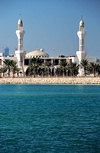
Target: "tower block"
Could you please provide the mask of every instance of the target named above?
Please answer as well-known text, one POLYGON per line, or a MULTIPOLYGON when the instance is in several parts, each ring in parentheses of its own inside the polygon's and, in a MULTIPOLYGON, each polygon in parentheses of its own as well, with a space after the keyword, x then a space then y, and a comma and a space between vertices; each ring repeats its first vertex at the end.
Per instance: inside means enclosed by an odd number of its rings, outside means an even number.
MULTIPOLYGON (((76 51, 76 54, 78 58, 78 63, 81 64, 82 60, 86 58, 87 53, 85 52, 84 45, 84 40, 86 35, 86 31, 84 29, 84 23, 82 19, 79 24, 79 31, 77 33, 79 40, 79 51, 76 51)), ((83 76, 84 74, 84 70, 81 66, 80 64, 79 69, 79 76, 83 76)))
POLYGON ((18 38, 18 50, 15 51, 15 52, 17 59, 18 63, 18 67, 22 70, 22 73, 24 73, 23 65, 25 53, 23 51, 23 39, 25 32, 23 29, 23 23, 21 19, 19 19, 18 22, 18 30, 16 30, 16 34, 18 38))

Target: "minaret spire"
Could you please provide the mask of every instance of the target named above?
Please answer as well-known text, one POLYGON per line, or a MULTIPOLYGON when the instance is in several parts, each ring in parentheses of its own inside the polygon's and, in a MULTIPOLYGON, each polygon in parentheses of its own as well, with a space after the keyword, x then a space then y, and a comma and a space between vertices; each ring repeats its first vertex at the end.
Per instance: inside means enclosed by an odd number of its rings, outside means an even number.
POLYGON ((24 57, 23 46, 23 39, 25 32, 23 29, 23 23, 21 17, 18 21, 18 30, 16 30, 16 34, 18 38, 18 50, 16 51, 15 52, 18 62, 18 67, 22 69, 23 69, 23 61, 24 57))
POLYGON ((81 20, 83 21, 83 16, 81 16, 81 20))
MULTIPOLYGON (((85 59, 86 55, 85 49, 84 46, 84 40, 86 35, 86 31, 84 29, 84 22, 81 16, 81 20, 79 24, 79 32, 78 30, 77 34, 79 38, 79 51, 76 52, 78 59, 79 64, 81 64, 82 60, 85 59)), ((79 74, 80 76, 84 75, 84 70, 81 68, 79 68, 79 74)))
POLYGON ((18 38, 18 49, 19 51, 23 51, 23 38, 25 33, 23 29, 23 24, 22 19, 19 19, 18 22, 18 30, 16 30, 16 34, 18 38))

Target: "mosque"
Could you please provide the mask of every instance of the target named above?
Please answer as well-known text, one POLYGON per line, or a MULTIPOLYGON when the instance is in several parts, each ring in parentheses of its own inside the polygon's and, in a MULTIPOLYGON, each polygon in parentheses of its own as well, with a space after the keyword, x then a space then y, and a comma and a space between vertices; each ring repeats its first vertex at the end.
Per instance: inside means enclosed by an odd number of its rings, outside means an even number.
MULTIPOLYGON (((87 59, 89 61, 87 62, 92 62, 96 63, 99 61, 94 57, 87 57, 87 52, 85 50, 84 45, 84 41, 86 34, 86 32, 84 28, 84 22, 81 18, 81 20, 79 24, 79 31, 77 33, 79 40, 79 51, 76 51, 76 56, 61 56, 54 58, 56 57, 49 57, 49 54, 47 53, 45 53, 44 49, 43 49, 32 51, 28 53, 27 54, 24 50, 23 52, 23 38, 25 34, 25 31, 23 29, 23 23, 21 19, 19 19, 18 22, 18 30, 16 30, 16 34, 18 39, 18 48, 19 49, 15 50, 15 55, 4 56, 1 52, 0 55, 0 67, 2 67, 4 63, 2 62, 6 59, 15 60, 17 62, 18 66, 20 69, 23 75, 26 74, 27 70, 28 67, 31 62, 32 58, 39 58, 43 60, 44 62, 49 61, 54 65, 55 69, 56 69, 60 62, 60 61, 64 60, 69 63, 73 62, 74 64, 74 62, 78 64, 80 64, 83 59, 87 59)), ((77 75, 82 76, 84 75, 84 69, 80 67, 79 68, 79 74, 77 75)))

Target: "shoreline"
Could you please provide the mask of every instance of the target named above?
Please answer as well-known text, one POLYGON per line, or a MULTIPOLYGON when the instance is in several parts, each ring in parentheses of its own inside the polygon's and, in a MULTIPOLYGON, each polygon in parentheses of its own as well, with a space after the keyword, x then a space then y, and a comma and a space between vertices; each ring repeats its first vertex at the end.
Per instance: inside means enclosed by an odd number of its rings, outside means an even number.
POLYGON ((41 77, 35 77, 37 78, 28 77, 20 78, 22 77, 17 78, 13 78, 9 77, 11 78, 0 78, 0 84, 27 84, 42 85, 100 85, 100 77, 43 77, 45 78, 41 77))

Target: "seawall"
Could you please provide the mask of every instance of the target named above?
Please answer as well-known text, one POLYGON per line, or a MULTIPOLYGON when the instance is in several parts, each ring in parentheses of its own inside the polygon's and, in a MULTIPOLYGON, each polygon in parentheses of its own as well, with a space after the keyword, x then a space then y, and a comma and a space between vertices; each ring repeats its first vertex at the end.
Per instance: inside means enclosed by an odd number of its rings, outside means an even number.
POLYGON ((54 78, 46 77, 48 78, 0 78, 0 84, 73 84, 88 85, 100 85, 100 77, 58 77, 60 78, 56 77, 52 77, 54 78))

